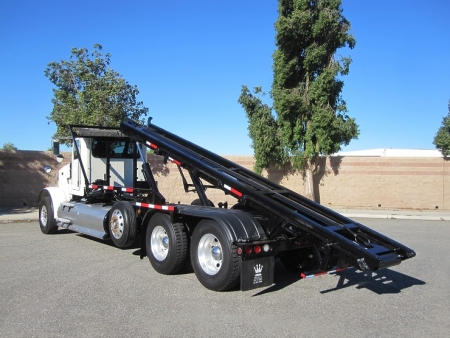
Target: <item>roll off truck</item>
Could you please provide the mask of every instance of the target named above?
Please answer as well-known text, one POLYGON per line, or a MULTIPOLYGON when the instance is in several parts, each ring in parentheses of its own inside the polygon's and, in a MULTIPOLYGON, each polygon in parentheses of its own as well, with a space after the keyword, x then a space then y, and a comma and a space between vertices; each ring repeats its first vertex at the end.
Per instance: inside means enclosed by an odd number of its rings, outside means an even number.
POLYGON ((39 224, 43 234, 53 234, 61 227, 103 240, 111 240, 119 249, 139 244, 141 259, 147 256, 153 268, 159 273, 168 275, 193 270, 199 282, 208 289, 219 291, 240 287, 243 291, 272 285, 274 277, 274 262, 277 257, 287 269, 300 273, 302 277, 332 272, 351 267, 361 270, 375 270, 392 267, 415 256, 415 252, 404 245, 259 175, 227 159, 205 149, 151 123, 145 125, 129 120, 123 120, 119 128, 73 125, 69 127, 72 140, 72 160, 58 172, 58 186, 44 188, 39 196, 39 224), (185 193, 195 195, 190 204, 167 200, 158 187, 158 183, 147 159, 147 150, 167 161, 174 163, 181 177, 180 182, 185 193), (216 207, 207 194, 212 189, 222 191, 234 203, 220 202, 216 207))

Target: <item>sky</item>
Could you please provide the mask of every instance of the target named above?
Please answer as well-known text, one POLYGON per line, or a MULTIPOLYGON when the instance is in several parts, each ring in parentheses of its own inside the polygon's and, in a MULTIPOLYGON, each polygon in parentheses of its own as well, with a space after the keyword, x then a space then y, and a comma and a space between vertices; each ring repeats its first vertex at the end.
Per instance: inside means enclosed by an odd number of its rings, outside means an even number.
MULTIPOLYGON (((148 109, 153 123, 221 155, 253 155, 245 112, 237 102, 242 84, 252 88, 261 85, 266 93, 270 92, 273 77, 272 56, 275 46, 275 22, 277 18, 277 0, 174 0, 170 1, 142 0, 119 1, 115 0, 0 0, 0 148, 6 143, 13 143, 19 150, 48 150, 57 127, 47 119, 52 109, 53 85, 43 74, 48 63, 69 59, 72 47, 93 49, 93 44, 100 43, 111 56, 111 68, 120 73, 127 82, 137 85, 140 92, 138 98, 148 109)), ((339 55, 352 57, 350 73, 344 77, 343 99, 347 102, 349 116, 355 118, 360 130, 360 137, 341 150, 348 151, 381 148, 434 149, 433 138, 447 113, 450 96, 450 43, 448 19, 450 4, 449 0, 376 0, 342 0, 343 15, 351 22, 351 31, 357 40, 356 48, 338 50, 339 55)), ((265 95, 266 103, 271 104, 270 95, 265 95)))

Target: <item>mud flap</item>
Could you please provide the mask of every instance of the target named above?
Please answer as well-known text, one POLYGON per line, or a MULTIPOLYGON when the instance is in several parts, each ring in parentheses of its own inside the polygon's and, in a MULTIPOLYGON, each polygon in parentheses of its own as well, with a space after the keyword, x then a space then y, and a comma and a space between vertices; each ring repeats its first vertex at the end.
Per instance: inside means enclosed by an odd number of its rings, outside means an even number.
POLYGON ((243 260, 241 266, 241 290, 244 291, 255 289, 257 288, 269 286, 273 284, 274 274, 274 256, 248 260, 243 260))

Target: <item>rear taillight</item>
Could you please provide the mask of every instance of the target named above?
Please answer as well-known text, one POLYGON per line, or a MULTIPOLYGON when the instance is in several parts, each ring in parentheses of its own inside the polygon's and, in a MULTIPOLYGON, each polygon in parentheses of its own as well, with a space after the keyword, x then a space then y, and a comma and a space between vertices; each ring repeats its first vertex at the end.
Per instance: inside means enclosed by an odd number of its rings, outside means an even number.
POLYGON ((246 256, 250 256, 263 254, 268 253, 272 251, 272 247, 268 244, 260 245, 261 244, 257 244, 253 245, 246 245, 243 249, 239 248, 238 249, 238 254, 243 254, 246 256))
POLYGON ((253 252, 253 247, 251 246, 246 246, 245 249, 245 254, 247 255, 251 255, 253 252))

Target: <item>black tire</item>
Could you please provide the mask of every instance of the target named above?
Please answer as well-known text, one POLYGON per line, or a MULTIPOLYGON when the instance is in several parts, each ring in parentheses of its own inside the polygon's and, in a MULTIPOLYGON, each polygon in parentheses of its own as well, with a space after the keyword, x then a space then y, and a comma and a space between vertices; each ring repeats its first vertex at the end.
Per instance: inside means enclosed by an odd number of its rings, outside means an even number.
POLYGON ((176 223, 172 224, 168 215, 164 214, 156 214, 150 219, 146 234, 146 251, 151 264, 156 271, 162 274, 173 274, 179 272, 186 264, 188 253, 188 237, 186 228, 183 223, 176 223))
POLYGON ((218 223, 212 220, 202 220, 195 228, 192 236, 191 245, 191 263, 197 278, 203 286, 211 290, 218 291, 222 291, 230 289, 236 286, 240 281, 240 272, 241 260, 237 253, 237 247, 232 244, 232 242, 218 223))
MULTIPOLYGON (((192 204, 190 205, 194 205, 201 206, 203 205, 200 199, 196 199, 190 203, 192 204)), ((215 207, 214 203, 210 200, 208 199, 209 206, 214 207, 215 207)))
POLYGON ((39 222, 42 233, 47 234, 52 234, 57 233, 58 227, 55 222, 52 202, 50 197, 46 196, 41 199, 39 203, 39 222))
POLYGON ((127 247, 132 245, 136 237, 137 228, 136 221, 136 215, 135 211, 133 207, 130 203, 124 201, 120 201, 115 203, 109 212, 109 223, 108 227, 110 236, 113 242, 117 247, 122 248, 127 247))

